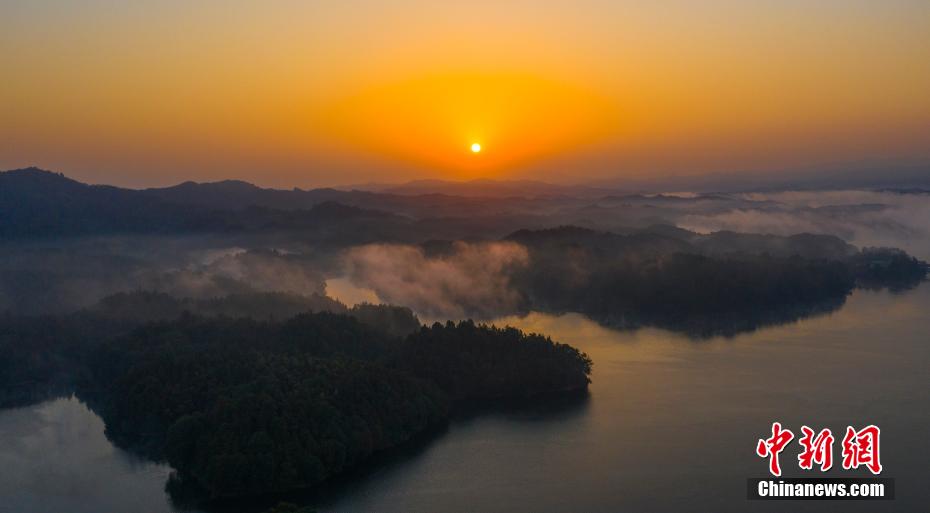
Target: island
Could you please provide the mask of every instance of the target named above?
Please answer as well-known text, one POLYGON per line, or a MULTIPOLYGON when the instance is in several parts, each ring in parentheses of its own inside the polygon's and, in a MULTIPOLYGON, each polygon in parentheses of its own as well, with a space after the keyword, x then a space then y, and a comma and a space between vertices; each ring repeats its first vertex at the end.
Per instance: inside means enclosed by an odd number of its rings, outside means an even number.
MULTIPOLYGON (((427 436, 444 426, 459 406, 585 393, 590 380, 592 360, 579 350, 538 335, 466 321, 421 326, 402 337, 396 334, 408 310, 372 304, 339 312, 305 312, 286 319, 224 316, 223 310, 238 311, 250 298, 240 296, 226 301, 183 302, 189 309, 214 315, 193 314, 186 310, 171 320, 141 319, 133 305, 161 305, 150 317, 169 317, 176 307, 167 296, 137 293, 104 300, 98 308, 60 317, 7 319, 0 346, 9 350, 0 361, 6 386, 23 376, 62 382, 69 378, 76 391, 105 421, 107 436, 118 445, 157 461, 167 461, 176 471, 172 486, 196 490, 203 501, 274 495, 312 488, 369 460, 374 455, 427 436)), ((286 311, 296 298, 271 296, 286 311)))

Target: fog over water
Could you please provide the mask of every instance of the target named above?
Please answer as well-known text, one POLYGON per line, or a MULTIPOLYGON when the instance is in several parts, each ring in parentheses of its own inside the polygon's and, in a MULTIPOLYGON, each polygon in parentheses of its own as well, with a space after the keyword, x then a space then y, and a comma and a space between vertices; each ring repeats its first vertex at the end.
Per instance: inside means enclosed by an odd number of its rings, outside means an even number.
POLYGON ((688 212, 677 221, 680 227, 702 233, 724 230, 751 233, 769 233, 779 235, 789 235, 799 233, 819 233, 836 235, 857 246, 887 246, 898 247, 923 260, 930 260, 930 195, 923 193, 902 193, 886 191, 851 190, 830 191, 786 191, 766 193, 747 193, 734 196, 750 202, 737 208, 714 212, 688 212))
MULTIPOLYGON (((424 233, 424 224, 410 224, 407 216, 396 230, 401 242, 383 242, 395 237, 374 237, 377 241, 344 239, 307 241, 303 232, 261 232, 236 235, 115 235, 11 241, 0 243, 0 311, 30 314, 61 313, 91 306, 107 295, 130 290, 155 290, 181 297, 207 298, 252 291, 281 291, 309 295, 323 292, 322 282, 341 278, 377 293, 381 301, 410 307, 429 317, 491 317, 514 310, 518 299, 506 276, 537 264, 524 247, 500 239, 521 228, 572 225, 621 234, 647 228, 674 225, 703 234, 722 230, 786 236, 804 233, 835 235, 858 247, 881 246, 898 247, 923 260, 930 260, 930 194, 848 190, 699 195, 615 196, 569 200, 548 199, 526 200, 512 206, 505 200, 487 200, 496 216, 478 223, 488 213, 467 201, 447 205, 449 218, 420 219, 437 230, 424 233), (440 252, 421 242, 456 241, 440 252), (463 220, 475 220, 475 227, 459 230, 455 227, 463 220), (479 236, 474 242, 461 242, 466 235, 479 236)), ((363 225, 397 220, 380 213, 377 222, 365 217, 363 225)), ((352 232, 351 228, 332 229, 340 235, 352 232)))
MULTIPOLYGON (((546 334, 586 351, 595 362, 589 398, 565 404, 535 405, 509 412, 460 418, 435 439, 332 490, 327 496, 306 499, 322 512, 488 512, 745 511, 785 511, 784 503, 746 502, 746 478, 766 475, 766 461, 754 455, 754 445, 776 419, 797 433, 802 425, 842 432, 846 425, 876 424, 882 428, 881 457, 886 477, 896 478, 897 500, 886 502, 790 502, 790 511, 917 511, 929 501, 926 433, 930 431, 930 349, 925 338, 930 329, 930 285, 897 294, 856 290, 842 309, 829 314, 735 336, 698 341, 664 330, 612 331, 576 314, 557 316, 537 313, 495 321, 546 334)), ((169 469, 135 459, 105 441, 102 421, 74 399, 61 399, 0 413, 0 465, 0 494, 7 498, 0 511, 32 512, 63 511, 62 504, 72 504, 68 511, 145 511, 155 513, 173 511, 163 490, 169 469)), ((802 475, 795 464, 797 440, 781 455, 786 477, 802 475)), ((836 465, 830 476, 866 476, 868 471, 843 472, 836 465)))
MULTIPOLYGON (((48 314, 88 316, 173 319, 183 311, 283 319, 308 310, 347 313, 343 304, 388 303, 409 310, 369 309, 371 326, 388 325, 404 336, 422 323, 471 318, 539 333, 587 352, 594 364, 587 396, 458 413, 443 432, 373 458, 311 494, 290 498, 324 513, 715 511, 909 511, 925 509, 930 499, 927 434, 930 430, 930 289, 923 264, 895 251, 859 251, 866 246, 900 247, 919 259, 930 260, 930 194, 920 191, 793 191, 746 193, 620 194, 529 198, 380 195, 356 191, 267 191, 244 187, 245 199, 226 198, 224 185, 203 184, 202 206, 220 198, 220 218, 207 217, 203 234, 167 221, 190 215, 172 208, 125 227, 93 214, 110 200, 97 198, 83 211, 53 210, 58 200, 23 204, 21 223, 6 226, 15 237, 0 243, 0 313, 10 316, 48 314), (845 426, 880 425, 883 476, 897 479, 895 502, 789 503, 746 502, 746 478, 766 476, 768 463, 755 455, 756 440, 769 435, 774 420, 798 434, 803 425, 834 430, 836 460, 845 426), (52 230, 37 238, 32 230, 58 226, 31 215, 37 212, 84 219, 73 238, 52 230)), ((43 363, 46 340, 10 338, 24 354, 6 367, 10 398, 44 400, 30 406, 0 410, 0 512, 180 512, 165 489, 171 469, 115 447, 106 437, 104 422, 78 397, 32 392, 31 363, 43 363)), ((24 192, 49 181, 94 197, 100 191, 39 170, 19 172, 24 192)), ((215 513, 258 513, 271 504, 259 501, 223 505, 215 513)), ((781 458, 788 477, 818 475, 798 472, 796 439, 781 458)), ((843 472, 837 463, 829 476, 868 476, 867 471, 843 472)), ((142 196, 124 190, 129 206, 142 196)), ((42 333, 46 320, 29 320, 42 333)))

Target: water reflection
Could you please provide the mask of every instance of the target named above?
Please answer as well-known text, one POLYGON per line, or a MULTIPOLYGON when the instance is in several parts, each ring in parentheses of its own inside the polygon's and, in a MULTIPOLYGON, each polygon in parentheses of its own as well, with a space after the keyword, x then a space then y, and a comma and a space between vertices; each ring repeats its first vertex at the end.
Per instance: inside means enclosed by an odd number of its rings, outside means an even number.
POLYGON ((930 329, 930 288, 924 286, 904 294, 857 291, 844 308, 824 316, 728 338, 717 337, 695 345, 688 336, 657 329, 615 332, 575 314, 556 316, 540 314, 499 319, 503 323, 546 334, 584 349, 595 361, 589 402, 581 416, 530 425, 500 418, 479 418, 453 429, 404 471, 384 476, 321 508, 331 512, 526 511, 550 512, 681 511, 785 511, 784 504, 745 501, 745 478, 764 474, 764 462, 753 454, 753 442, 777 419, 792 427, 803 423, 840 430, 847 424, 877 423, 883 428, 883 450, 887 476, 897 478, 898 500, 887 503, 791 502, 791 511, 919 511, 929 498, 925 483, 930 473, 922 455, 930 449, 925 434, 930 426, 930 351, 925 338, 930 329))
MULTIPOLYGON (((765 463, 754 455, 753 444, 776 419, 797 430, 801 424, 842 430, 846 425, 878 424, 883 429, 882 457, 887 477, 897 478, 897 501, 882 503, 791 502, 790 511, 916 511, 927 506, 930 471, 924 456, 930 449, 925 433, 930 432, 930 350, 925 334, 930 333, 930 285, 902 293, 856 291, 842 309, 817 317, 727 338, 713 337, 697 345, 687 335, 656 329, 613 331, 574 313, 558 316, 536 313, 496 320, 578 346, 594 359, 593 381, 589 397, 461 416, 430 440, 385 455, 374 465, 334 483, 320 493, 292 498, 325 512, 481 512, 752 511, 786 511, 783 504, 745 501, 745 478, 765 473, 765 463)), ((169 469, 134 459, 105 441, 101 420, 71 397, 21 409, 0 412, 0 511, 170 511, 164 488, 169 469)), ((255 511, 260 504, 237 504, 223 508, 230 512, 255 511)), ((800 475, 794 465, 786 465, 786 475, 800 475)))
MULTIPOLYGON (((760 307, 710 315, 682 315, 671 313, 646 317, 627 312, 622 315, 612 315, 593 319, 600 324, 613 330, 633 331, 644 328, 654 327, 685 334, 695 340, 705 340, 720 336, 730 337, 768 327, 797 322, 809 318, 828 314, 842 308, 848 296, 840 290, 835 297, 816 302, 760 307)), ((374 290, 356 285, 346 277, 326 280, 326 291, 328 295, 350 306, 364 302, 377 304, 384 302, 374 290)), ((521 319, 537 311, 495 319, 475 319, 483 322, 521 319)), ((892 290, 895 294, 905 292, 918 286, 919 282, 910 282, 892 290)), ((446 322, 445 318, 434 318, 418 313, 421 322, 428 324, 435 322, 446 322)), ((565 312, 546 312, 557 318, 563 317, 565 312)), ((878 286, 874 291, 881 290, 878 286)))
POLYGON ((68 396, 28 407, 0 411, 0 512, 37 513, 58 512, 81 513, 140 511, 156 513, 173 511, 164 492, 164 484, 170 472, 168 467, 145 461, 115 447, 105 438, 103 421, 75 397, 68 396))

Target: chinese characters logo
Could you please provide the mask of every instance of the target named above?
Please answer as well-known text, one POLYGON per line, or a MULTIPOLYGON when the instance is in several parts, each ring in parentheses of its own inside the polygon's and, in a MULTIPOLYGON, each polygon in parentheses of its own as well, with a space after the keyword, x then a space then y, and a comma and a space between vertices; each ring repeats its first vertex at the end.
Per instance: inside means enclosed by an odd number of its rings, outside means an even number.
MULTIPOLYGON (((882 470, 879 455, 880 429, 873 424, 859 430, 847 425, 846 433, 841 443, 842 455, 841 465, 845 471, 865 466, 871 473, 878 475, 882 470)), ((797 458, 800 469, 811 470, 815 464, 819 466, 822 473, 833 467, 833 447, 835 439, 830 429, 823 429, 818 432, 806 425, 801 428, 802 436, 797 440, 802 449, 797 458)), ((775 476, 781 476, 780 454, 796 436, 791 430, 783 428, 779 422, 773 422, 770 438, 758 440, 755 453, 760 457, 769 459, 769 472, 775 476)))

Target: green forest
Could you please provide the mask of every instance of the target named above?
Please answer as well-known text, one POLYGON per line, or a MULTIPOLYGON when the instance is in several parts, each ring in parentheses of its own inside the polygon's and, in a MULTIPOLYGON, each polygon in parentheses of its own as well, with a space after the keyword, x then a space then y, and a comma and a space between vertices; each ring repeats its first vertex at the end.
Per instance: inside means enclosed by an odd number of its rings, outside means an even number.
MULTIPOLYGON (((119 445, 175 467, 180 481, 201 490, 210 499, 265 495, 310 488, 364 462, 377 452, 399 446, 445 425, 459 403, 473 403, 495 399, 519 399, 587 390, 592 361, 575 348, 511 328, 498 328, 467 321, 420 327, 403 337, 395 334, 404 323, 404 310, 370 305, 340 313, 304 313, 285 320, 195 315, 186 311, 174 320, 140 321, 125 308, 130 304, 166 304, 165 297, 136 295, 103 303, 121 303, 122 317, 100 308, 63 317, 5 318, 0 336, 0 379, 6 390, 25 384, 69 383, 104 418, 108 437, 119 445)), ((11 397, 7 403, 24 402, 30 398, 11 397)), ((238 308, 246 298, 237 298, 229 303, 238 308)))

